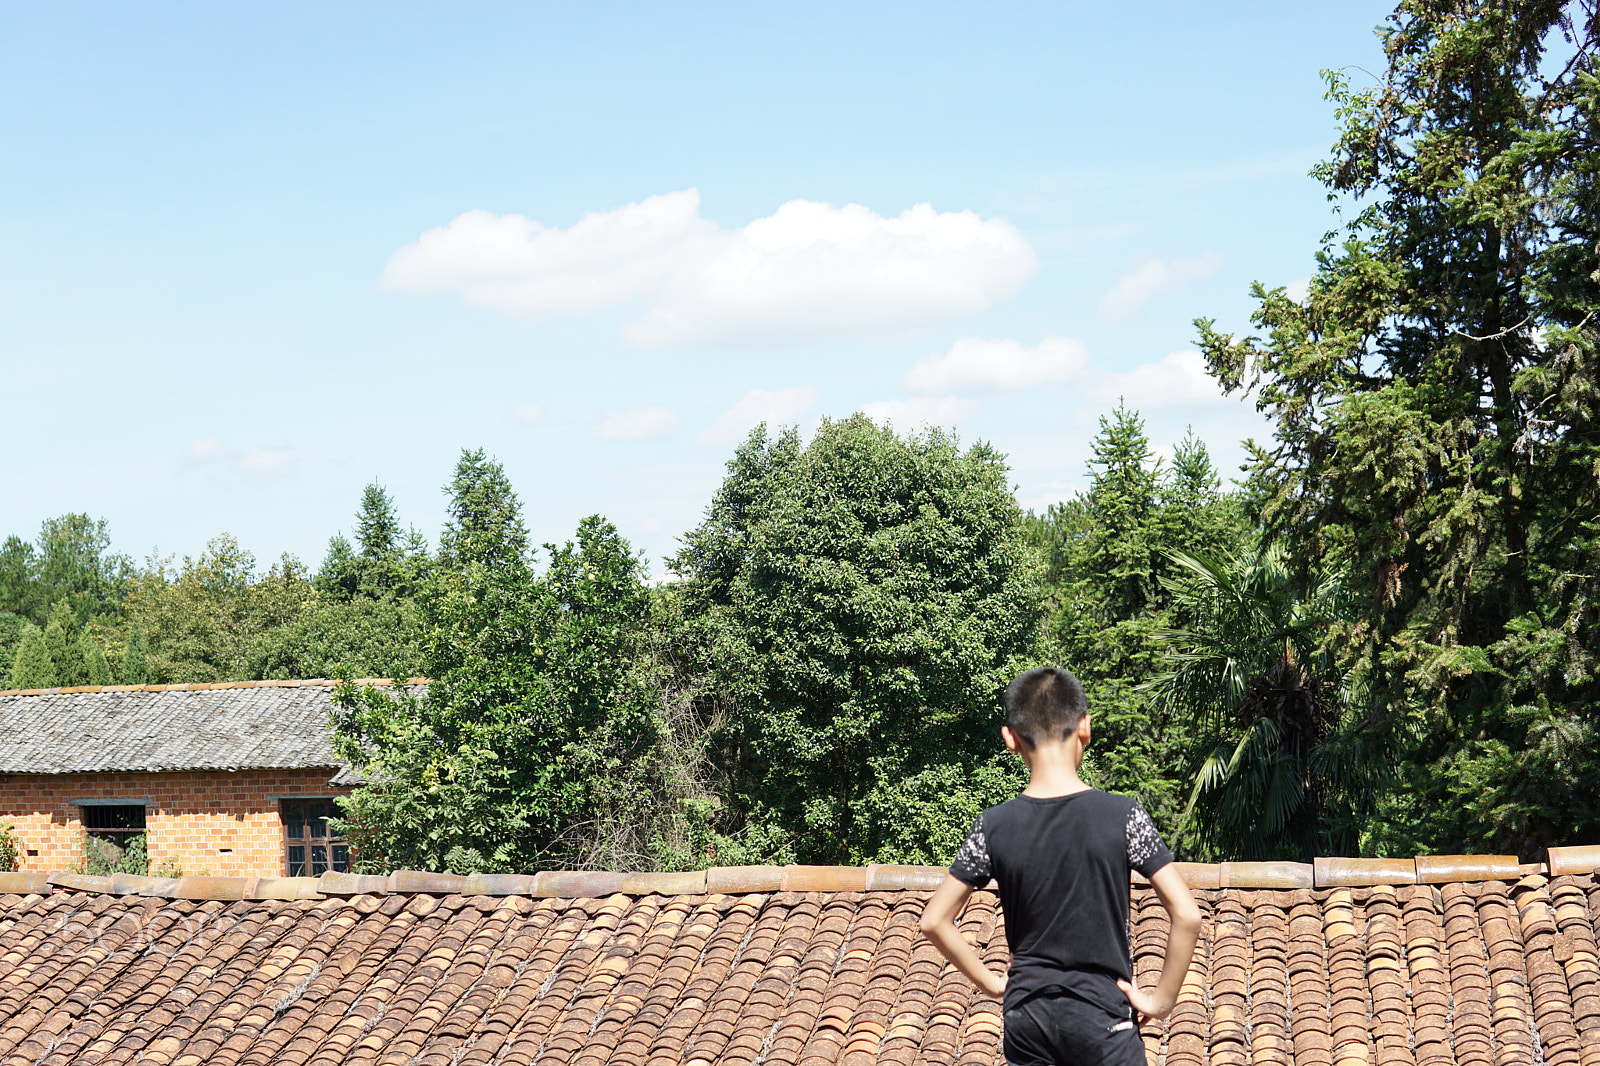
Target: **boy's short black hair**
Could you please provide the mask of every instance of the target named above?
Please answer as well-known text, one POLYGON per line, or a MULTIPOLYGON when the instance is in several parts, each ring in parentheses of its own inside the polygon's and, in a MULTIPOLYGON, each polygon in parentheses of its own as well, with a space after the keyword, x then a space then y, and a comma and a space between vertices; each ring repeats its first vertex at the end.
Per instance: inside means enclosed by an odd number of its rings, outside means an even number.
POLYGON ((1086 697, 1078 679, 1068 671, 1057 667, 1040 667, 1022 673, 1007 688, 1003 697, 1008 729, 1032 747, 1043 741, 1063 741, 1076 729, 1087 709, 1086 697))

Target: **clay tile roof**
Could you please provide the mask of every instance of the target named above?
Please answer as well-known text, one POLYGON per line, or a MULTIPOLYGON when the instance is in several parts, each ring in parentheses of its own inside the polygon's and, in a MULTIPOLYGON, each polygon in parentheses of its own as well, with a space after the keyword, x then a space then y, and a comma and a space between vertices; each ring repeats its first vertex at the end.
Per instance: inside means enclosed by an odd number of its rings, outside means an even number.
POLYGON ((0 692, 0 773, 38 774, 199 770, 280 769, 340 766, 328 740, 331 680, 299 682, 254 682, 196 685, 94 687, 0 692))
MULTIPOLYGON (((55 1066, 82 1063, 480 1066, 560 1063, 572 1066, 910 1066, 923 1063, 999 1066, 1001 1015, 917 935, 916 922, 938 868, 789 868, 756 868, 744 878, 762 891, 670 895, 603 890, 597 876, 466 877, 408 872, 373 878, 247 879, 224 895, 226 878, 150 879, 0 874, 0 939, 0 1061, 55 1066), (815 886, 803 892, 780 889, 785 876, 815 886), (863 880, 897 887, 840 890, 863 880), (596 894, 548 896, 559 887, 596 894)), ((1195 962, 1172 1017, 1143 1029, 1148 1062, 1173 1066, 1430 1066, 1529 1063, 1593 1066, 1600 1058, 1600 878, 1591 873, 1332 887, 1197 888, 1204 924, 1195 962)), ((1150 889, 1134 890, 1130 924, 1138 980, 1154 984, 1166 936, 1166 914, 1150 889)), ((991 967, 1006 964, 1002 919, 993 893, 976 893, 960 922, 991 967)), ((1204 881, 1213 871, 1190 869, 1189 881, 1204 881)))

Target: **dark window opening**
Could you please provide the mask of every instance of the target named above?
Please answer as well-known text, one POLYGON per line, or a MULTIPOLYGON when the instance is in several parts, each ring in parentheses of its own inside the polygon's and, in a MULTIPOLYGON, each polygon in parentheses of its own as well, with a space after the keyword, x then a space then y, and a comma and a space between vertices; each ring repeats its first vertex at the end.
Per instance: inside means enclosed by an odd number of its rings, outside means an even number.
POLYGON ((112 804, 108 805, 85 805, 80 807, 82 825, 89 839, 88 843, 90 855, 106 862, 114 863, 120 860, 133 837, 143 835, 146 830, 146 807, 142 804, 112 804))
POLYGON ((83 826, 91 835, 98 836, 105 834, 113 837, 132 835, 144 832, 146 828, 146 808, 141 804, 121 805, 88 805, 81 808, 83 826))
POLYGON ((283 824, 288 877, 317 876, 330 871, 349 872, 349 851, 347 842, 336 834, 328 822, 340 813, 331 800, 287 800, 281 802, 281 816, 283 824))

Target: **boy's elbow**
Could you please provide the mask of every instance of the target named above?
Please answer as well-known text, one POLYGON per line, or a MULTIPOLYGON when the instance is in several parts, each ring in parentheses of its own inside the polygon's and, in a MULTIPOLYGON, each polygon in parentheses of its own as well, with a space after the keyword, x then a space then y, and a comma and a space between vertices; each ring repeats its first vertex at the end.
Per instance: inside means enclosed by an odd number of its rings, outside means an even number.
POLYGON ((1173 927, 1192 932, 1198 931, 1202 923, 1202 915, 1197 905, 1191 897, 1178 901, 1169 917, 1173 927))
POLYGON ((924 913, 920 918, 918 924, 918 930, 923 937, 932 938, 934 932, 940 924, 940 919, 929 913, 924 913))

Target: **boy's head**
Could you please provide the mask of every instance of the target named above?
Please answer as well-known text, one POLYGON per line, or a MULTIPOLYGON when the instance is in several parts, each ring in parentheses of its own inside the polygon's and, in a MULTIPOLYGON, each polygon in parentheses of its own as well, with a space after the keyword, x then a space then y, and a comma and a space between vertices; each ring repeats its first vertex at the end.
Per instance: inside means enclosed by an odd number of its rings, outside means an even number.
POLYGON ((1004 694, 1007 728, 1030 747, 1045 743, 1065 741, 1077 728, 1088 708, 1081 683, 1068 671, 1055 667, 1041 667, 1024 672, 1009 685, 1004 694))

